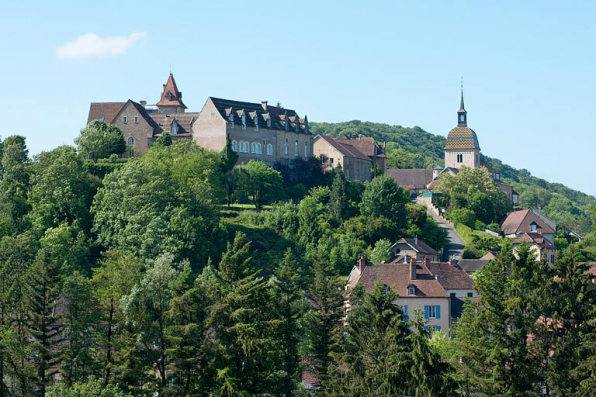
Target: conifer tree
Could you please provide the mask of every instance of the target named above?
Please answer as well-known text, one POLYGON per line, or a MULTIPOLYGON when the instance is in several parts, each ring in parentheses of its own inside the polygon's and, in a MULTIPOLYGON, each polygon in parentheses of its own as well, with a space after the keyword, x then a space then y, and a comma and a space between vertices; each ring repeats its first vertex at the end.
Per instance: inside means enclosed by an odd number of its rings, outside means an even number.
POLYGON ((401 395, 409 392, 405 385, 409 378, 407 356, 409 345, 407 337, 409 333, 402 309, 394 303, 397 296, 394 291, 378 283, 370 294, 363 291, 361 287, 357 287, 350 296, 350 304, 353 310, 348 314, 344 340, 344 353, 336 355, 345 370, 332 368, 326 390, 326 395, 373 396, 388 396, 401 395))
POLYGON ((334 362, 333 354, 338 352, 341 332, 341 320, 344 315, 344 305, 342 293, 342 284, 335 269, 321 258, 315 262, 313 270, 313 280, 307 297, 312 307, 306 316, 309 346, 308 367, 322 382, 326 381, 330 365, 334 362))
POLYGON ((347 195, 347 187, 348 183, 339 164, 334 170, 334 177, 331 189, 329 204, 330 211, 334 218, 341 222, 349 217, 349 211, 350 207, 347 195))
POLYGON ((214 355, 214 368, 217 372, 214 391, 216 395, 238 396, 275 394, 279 385, 277 374, 279 370, 279 361, 276 356, 280 350, 280 341, 276 340, 281 321, 278 317, 271 290, 265 279, 259 276, 259 272, 251 267, 252 259, 249 254, 249 244, 243 242, 246 236, 242 233, 237 233, 233 243, 229 244, 215 273, 219 283, 210 318, 210 325, 213 330, 216 343, 214 355))
POLYGON ((281 321, 279 327, 279 334, 277 337, 280 343, 280 350, 279 355, 283 372, 282 379, 282 385, 280 388, 280 395, 287 396, 293 396, 300 377, 299 332, 299 320, 302 313, 301 302, 301 293, 299 284, 300 278, 297 271, 298 267, 297 261, 290 250, 287 250, 283 261, 275 270, 275 281, 273 295, 281 321))

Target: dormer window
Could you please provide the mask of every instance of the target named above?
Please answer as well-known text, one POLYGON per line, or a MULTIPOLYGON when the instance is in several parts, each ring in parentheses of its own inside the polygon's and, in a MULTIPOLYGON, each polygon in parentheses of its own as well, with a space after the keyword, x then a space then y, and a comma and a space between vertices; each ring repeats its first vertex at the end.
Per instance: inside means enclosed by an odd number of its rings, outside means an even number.
POLYGON ((166 97, 168 100, 172 100, 173 94, 172 96, 171 92, 167 92, 166 97))
POLYGON ((408 289, 408 296, 415 296, 416 294, 416 287, 414 286, 409 286, 408 289))
POLYGON ((298 132, 299 132, 299 124, 298 119, 295 124, 295 131, 298 132))
POLYGON ((271 118, 269 114, 266 115, 268 115, 267 120, 267 127, 271 127, 271 118))
POLYGON ((257 131, 258 131, 258 123, 259 123, 258 119, 258 115, 255 111, 254 120, 254 130, 257 131))
POLYGON ((175 120, 173 123, 172 121, 171 130, 171 135, 173 136, 177 135, 177 124, 175 120))
POLYGON ((105 118, 104 116, 99 116, 98 119, 98 121, 103 122, 104 122, 105 118))
POLYGON ((532 223, 530 226, 530 231, 532 232, 536 232, 537 230, 537 224, 533 222, 532 223))
POLYGON ((229 121, 230 127, 230 128, 234 128, 234 116, 233 111, 230 111, 229 121))

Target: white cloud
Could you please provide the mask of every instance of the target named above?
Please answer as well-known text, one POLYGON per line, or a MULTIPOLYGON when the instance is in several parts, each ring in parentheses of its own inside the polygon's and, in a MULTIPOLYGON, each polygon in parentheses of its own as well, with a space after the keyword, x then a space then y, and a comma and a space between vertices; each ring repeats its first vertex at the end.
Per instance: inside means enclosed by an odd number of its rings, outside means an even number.
POLYGON ((92 57, 101 57, 117 55, 125 53, 131 46, 146 36, 146 32, 134 32, 127 36, 123 36, 107 37, 103 38, 94 33, 90 32, 82 35, 71 41, 61 46, 56 49, 56 55, 58 59, 80 59, 92 57))

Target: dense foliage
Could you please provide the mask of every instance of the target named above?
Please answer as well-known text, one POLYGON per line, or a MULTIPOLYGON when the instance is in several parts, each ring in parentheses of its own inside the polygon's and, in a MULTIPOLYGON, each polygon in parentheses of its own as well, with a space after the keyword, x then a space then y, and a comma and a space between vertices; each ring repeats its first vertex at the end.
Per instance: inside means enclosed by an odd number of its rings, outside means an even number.
MULTIPOLYGON (((318 395, 390 395, 451 396, 459 389, 478 395, 529 393, 546 388, 562 395, 585 392, 594 382, 593 290, 578 261, 576 246, 553 270, 533 261, 526 251, 503 248, 500 259, 479 275, 478 287, 482 297, 477 307, 469 304, 457 330, 462 339, 437 341, 430 338, 420 317, 413 312, 408 320, 395 302, 394 292, 379 284, 373 291, 354 290, 351 314, 346 317, 344 280, 362 256, 373 262, 391 261, 390 245, 400 237, 417 236, 439 251, 445 244, 445 232, 392 179, 382 175, 367 183, 348 181, 339 168, 310 185, 286 183, 282 173, 258 161, 232 168, 229 153, 216 153, 183 141, 155 145, 145 154, 97 174, 76 149, 64 145, 29 159, 24 138, 14 136, 1 142, 0 216, 0 396, 298 396, 305 392, 300 377, 305 372, 319 381, 318 395), (284 200, 296 185, 303 185, 303 195, 284 200), (462 361, 449 362, 445 351, 456 351, 462 361), (515 322, 515 336, 510 334, 502 320, 515 322), (255 204, 243 208, 238 202, 255 204), (515 365, 516 374, 506 373, 515 365)), ((584 243, 582 255, 594 247, 584 243)))

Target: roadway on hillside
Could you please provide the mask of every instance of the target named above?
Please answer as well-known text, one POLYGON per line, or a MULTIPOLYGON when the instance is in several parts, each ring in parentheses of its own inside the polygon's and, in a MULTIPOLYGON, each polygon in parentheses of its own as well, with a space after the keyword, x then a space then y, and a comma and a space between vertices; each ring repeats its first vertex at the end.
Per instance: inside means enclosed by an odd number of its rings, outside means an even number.
MULTIPOLYGON (((439 226, 447 232, 447 242, 444 248, 443 253, 441 260, 444 262, 448 262, 452 257, 458 260, 462 259, 462 255, 465 245, 465 243, 453 227, 453 225, 446 222, 436 215, 431 211, 427 209, 428 214, 437 222, 439 226)), ((417 204, 423 204, 419 202, 417 204)))

